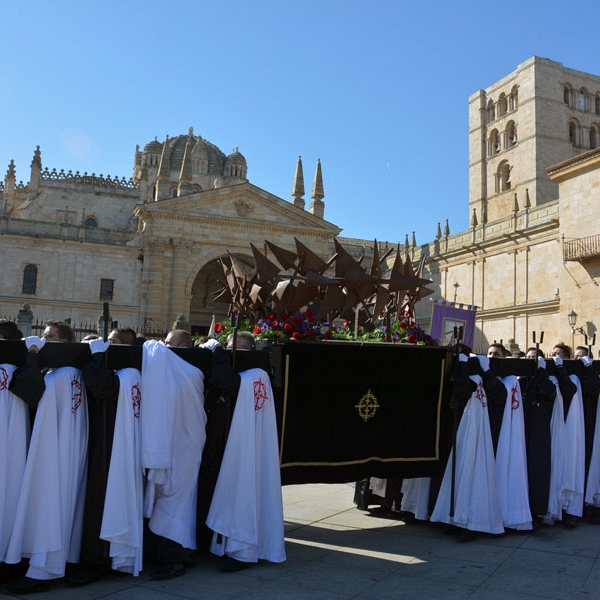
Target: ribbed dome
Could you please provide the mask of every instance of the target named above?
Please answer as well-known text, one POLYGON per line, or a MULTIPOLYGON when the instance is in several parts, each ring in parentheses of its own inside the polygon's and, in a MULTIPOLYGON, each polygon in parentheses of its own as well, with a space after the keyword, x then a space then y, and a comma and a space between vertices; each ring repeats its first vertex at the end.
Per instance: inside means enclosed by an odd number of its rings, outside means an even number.
POLYGON ((143 152, 148 153, 157 154, 161 154, 163 146, 161 142, 158 141, 156 137, 155 138, 155 139, 144 146, 143 152))
POLYGON ((225 160, 225 155, 218 147, 198 136, 192 136, 188 135, 181 135, 168 141, 171 146, 171 154, 170 167, 172 171, 179 171, 182 164, 186 145, 189 140, 192 150, 195 150, 194 154, 205 154, 208 160, 208 173, 221 174, 225 160))
POLYGON ((226 166, 231 165, 235 165, 247 167, 246 159, 239 151, 237 146, 234 151, 228 156, 227 156, 225 164, 226 166))

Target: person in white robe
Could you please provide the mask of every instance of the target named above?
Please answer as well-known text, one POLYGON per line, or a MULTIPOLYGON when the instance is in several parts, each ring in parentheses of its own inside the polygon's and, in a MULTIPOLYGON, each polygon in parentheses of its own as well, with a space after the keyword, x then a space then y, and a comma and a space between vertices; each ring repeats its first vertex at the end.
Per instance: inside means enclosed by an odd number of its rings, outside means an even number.
POLYGON ((553 375, 548 378, 556 387, 556 393, 550 425, 551 429, 551 462, 550 483, 548 505, 548 513, 543 519, 546 524, 552 524, 556 521, 562 520, 562 502, 564 487, 564 472, 563 459, 565 452, 565 442, 566 434, 564 414, 563 400, 557 378, 553 375))
POLYGON ((29 409, 25 402, 9 391, 8 384, 17 366, 3 363, 0 367, 0 561, 4 561, 17 509, 19 494, 24 473, 30 437, 30 426, 29 409))
POLYGON ((583 413, 583 402, 580 382, 577 376, 570 374, 570 379, 576 385, 577 390, 571 400, 565 422, 565 452, 563 458, 563 488, 562 503, 563 513, 580 518, 583 513, 583 502, 585 491, 585 435, 583 413))
POLYGON ((500 510, 504 527, 517 530, 533 530, 533 524, 529 501, 523 405, 519 383, 516 376, 499 378, 508 390, 508 399, 505 405, 496 456, 496 475, 500 510))
POLYGON ((116 371, 120 384, 111 457, 100 537, 110 543, 111 569, 138 576, 143 567, 143 491, 144 477, 141 465, 141 437, 139 418, 142 404, 141 389, 141 375, 137 369, 126 368, 116 371))
POLYGON ((6 556, 6 563, 18 563, 23 556, 30 559, 29 568, 26 575, 28 579, 45 581, 64 577, 66 562, 75 563, 79 561, 87 468, 87 451, 88 417, 85 390, 80 371, 72 367, 61 367, 45 375, 46 389, 38 405, 22 485, 20 490, 17 510, 6 556))
POLYGON ((144 512, 149 521, 149 529, 163 540, 161 547, 165 549, 158 558, 163 566, 150 574, 155 579, 166 579, 184 574, 184 561, 178 549, 197 549, 196 522, 198 476, 205 439, 206 414, 204 410, 204 377, 202 371, 179 357, 162 342, 151 340, 144 343, 142 366, 142 388, 143 406, 140 414, 142 438, 142 468, 147 469, 147 478, 144 502, 144 512), (164 540, 170 540, 175 546, 165 545, 164 540))
MULTIPOLYGON (((434 510, 430 518, 431 522, 442 522, 468 530, 493 534, 502 534, 504 530, 498 500, 495 459, 487 408, 487 399, 483 385, 483 379, 479 374, 470 376, 477 386, 464 410, 457 432, 456 443, 450 454, 434 510), (456 453, 456 459, 454 501, 454 510, 451 516, 452 472, 453 453, 456 453)), ((485 357, 478 357, 484 371, 489 370, 489 359, 485 357)))
POLYGON ((240 373, 241 383, 221 466, 206 523, 209 528, 214 532, 210 550, 215 555, 228 557, 240 563, 252 564, 264 559, 277 564, 285 561, 284 527, 277 431, 273 394, 268 374, 263 369, 250 369, 240 373))

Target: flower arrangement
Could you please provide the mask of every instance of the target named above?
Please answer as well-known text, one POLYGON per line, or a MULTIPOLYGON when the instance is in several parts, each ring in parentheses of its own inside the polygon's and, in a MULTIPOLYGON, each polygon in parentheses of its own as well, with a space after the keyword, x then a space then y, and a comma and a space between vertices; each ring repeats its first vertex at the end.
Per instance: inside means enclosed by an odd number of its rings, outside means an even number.
MULTIPOLYGON (((304 311, 296 311, 292 313, 283 312, 279 314, 271 313, 254 323, 244 320, 238 323, 238 330, 251 331, 256 339, 266 339, 284 341, 292 339, 297 340, 338 340, 383 342, 387 341, 387 328, 383 325, 369 332, 362 326, 358 328, 356 338, 353 325, 348 320, 338 324, 317 321, 309 307, 304 311)), ((395 321, 390 327, 390 340, 394 343, 406 343, 427 346, 433 346, 437 345, 436 341, 430 336, 407 314, 395 321)), ((232 329, 232 325, 218 322, 214 327, 215 337, 224 345, 232 329)))

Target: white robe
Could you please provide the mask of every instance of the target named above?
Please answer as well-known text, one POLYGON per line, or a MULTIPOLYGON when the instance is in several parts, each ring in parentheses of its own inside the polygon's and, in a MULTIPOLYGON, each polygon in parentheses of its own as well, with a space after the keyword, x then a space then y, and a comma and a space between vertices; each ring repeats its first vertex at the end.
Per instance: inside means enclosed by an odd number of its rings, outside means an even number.
POLYGON ((551 465, 550 484, 548 504, 548 512, 545 518, 549 521, 558 520, 562 520, 562 501, 564 486, 564 476, 563 457, 565 450, 565 441, 566 433, 564 417, 563 399, 558 385, 558 381, 555 376, 548 377, 555 385, 557 394, 554 403, 550 425, 551 433, 551 465))
POLYGON ((487 401, 481 376, 474 375, 470 378, 477 384, 477 388, 467 403, 457 431, 456 449, 455 492, 454 517, 450 517, 451 481, 453 448, 449 458, 436 504, 430 520, 434 522, 442 522, 475 531, 497 534, 504 533, 498 502, 494 454, 487 405, 487 401))
POLYGON ((189 549, 196 549, 196 524, 198 476, 206 434, 206 415, 204 409, 204 377, 201 370, 182 359, 161 342, 151 340, 144 343, 142 367, 142 388, 143 406, 140 414, 142 437, 142 467, 148 469, 144 503, 145 516, 150 518, 149 527, 156 534, 176 542, 189 549))
POLYGON ((277 563, 285 561, 284 525, 276 419, 273 395, 268 375, 263 369, 251 369, 241 373, 241 384, 220 471, 206 522, 207 526, 214 532, 210 551, 219 556, 226 555, 243 562, 256 562, 261 559, 277 563))
POLYGON ((110 543, 109 553, 112 559, 112 569, 129 573, 137 577, 143 568, 143 490, 144 478, 141 463, 141 434, 139 424, 139 416, 141 408, 141 376, 137 369, 128 368, 117 371, 120 384, 111 457, 100 537, 110 543))
POLYGON ((80 371, 72 367, 64 367, 48 372, 45 377, 46 389, 38 405, 15 519, 6 559, 7 563, 18 563, 23 556, 31 558, 27 576, 40 581, 63 577, 66 562, 78 563, 81 545, 83 513, 87 475, 87 455, 88 417, 85 390, 80 371))
POLYGON ((413 513, 418 520, 429 520, 429 501, 431 477, 421 477, 419 478, 411 478, 403 480, 401 488, 402 493, 401 510, 413 513))
POLYGON ((583 513, 583 503, 585 479, 585 433, 581 385, 577 376, 571 374, 570 379, 578 388, 571 401, 565 424, 565 444, 563 462, 563 486, 562 505, 563 511, 571 515, 581 517, 583 513))
POLYGON ((600 410, 597 410, 592 450, 589 468, 588 475, 585 499, 586 503, 596 507, 600 507, 600 410))
POLYGON ((3 363, 0 367, 0 562, 4 560, 17 509, 19 493, 24 473, 30 437, 30 430, 29 409, 25 402, 10 392, 7 387, 17 366, 3 363))
POLYGON ((496 455, 496 475, 500 510, 504 527, 520 530, 529 530, 533 528, 529 500, 523 406, 519 382, 516 375, 500 378, 508 393, 503 416, 496 455))

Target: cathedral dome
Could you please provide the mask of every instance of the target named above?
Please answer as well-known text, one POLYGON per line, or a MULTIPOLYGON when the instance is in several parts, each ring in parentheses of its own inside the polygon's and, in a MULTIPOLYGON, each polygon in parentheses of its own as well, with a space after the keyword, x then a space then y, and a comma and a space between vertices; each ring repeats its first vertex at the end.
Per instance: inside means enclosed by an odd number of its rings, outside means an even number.
POLYGON ((245 158, 239 151, 237 147, 226 159, 224 173, 227 176, 245 178, 247 171, 247 163, 245 158))
POLYGON ((143 152, 146 153, 161 154, 162 152, 162 147, 163 147, 162 143, 158 141, 156 137, 155 138, 155 139, 144 146, 143 152))
POLYGON ((208 163, 208 173, 222 174, 225 161, 225 155, 218 147, 199 136, 194 136, 191 127, 188 135, 182 135, 168 140, 171 146, 170 167, 172 171, 179 172, 181 168, 186 146, 189 142, 194 155, 199 156, 206 156, 208 163))

